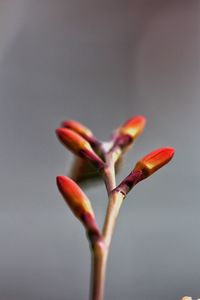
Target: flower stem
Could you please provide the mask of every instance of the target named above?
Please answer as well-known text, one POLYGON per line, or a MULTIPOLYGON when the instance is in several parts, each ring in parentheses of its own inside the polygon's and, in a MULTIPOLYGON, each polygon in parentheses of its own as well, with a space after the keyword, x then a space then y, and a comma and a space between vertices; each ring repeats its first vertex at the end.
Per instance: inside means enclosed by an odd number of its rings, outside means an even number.
POLYGON ((104 298, 104 293, 105 277, 106 271, 107 255, 107 251, 105 245, 106 244, 102 241, 96 243, 93 249, 92 256, 92 263, 91 282, 91 300, 103 300, 104 298))
POLYGON ((104 179, 107 187, 109 199, 103 230, 103 235, 107 248, 109 249, 112 236, 114 231, 116 220, 120 210, 121 205, 125 196, 118 191, 115 190, 116 186, 115 165, 115 153, 110 152, 107 156, 106 160, 108 167, 107 173, 105 173, 106 175, 104 179))
POLYGON ((106 166, 102 171, 102 173, 106 187, 108 195, 109 195, 112 190, 116 187, 116 183, 115 168, 113 158, 109 156, 108 158, 107 156, 107 162, 106 166))
POLYGON ((111 241, 115 226, 116 220, 120 210, 121 205, 125 196, 125 195, 116 190, 115 191, 116 186, 115 169, 115 157, 110 152, 106 158, 106 166, 102 172, 106 187, 109 199, 105 220, 103 228, 103 232, 101 237, 93 243, 92 248, 92 261, 91 284, 91 300, 104 300, 104 290, 106 271, 107 259, 109 251, 111 241))
POLYGON ((108 248, 109 249, 111 241, 115 226, 118 215, 124 198, 124 195, 119 192, 115 191, 114 192, 110 194, 109 202, 106 215, 105 221, 103 229, 103 236, 106 244, 108 248))

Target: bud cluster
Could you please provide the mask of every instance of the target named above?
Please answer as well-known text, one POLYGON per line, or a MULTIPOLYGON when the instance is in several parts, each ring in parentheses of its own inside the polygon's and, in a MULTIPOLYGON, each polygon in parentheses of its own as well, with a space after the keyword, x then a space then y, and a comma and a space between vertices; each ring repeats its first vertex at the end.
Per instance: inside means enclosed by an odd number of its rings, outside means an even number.
MULTIPOLYGON (((65 121, 61 123, 61 127, 56 130, 56 133, 61 143, 79 158, 76 158, 73 171, 74 179, 78 182, 97 175, 101 174, 102 169, 106 168, 106 163, 104 159, 107 153, 113 155, 115 162, 115 167, 121 160, 123 154, 143 131, 146 124, 146 118, 143 116, 137 116, 130 119, 116 129, 110 142, 110 149, 104 150, 104 143, 100 142, 93 134, 91 130, 79 122, 72 120, 65 121)), ((132 189, 132 187, 142 180, 148 177, 170 161, 174 154, 174 149, 170 147, 166 147, 155 150, 148 154, 138 161, 129 175, 117 186, 115 190, 119 191, 125 195, 132 189)), ((94 214, 89 200, 78 185, 69 177, 59 176, 57 178, 57 184, 60 191, 69 206, 77 218, 81 220, 85 227, 88 227, 88 220, 97 227, 94 214)))
MULTIPOLYGON (((61 143, 76 156, 72 170, 71 177, 61 176, 57 176, 57 186, 65 201, 77 219, 83 224, 90 242, 94 260, 93 277, 93 299, 98 300, 103 300, 103 286, 102 281, 104 276, 102 274, 105 270, 106 259, 116 220, 122 203, 128 192, 139 182, 150 176, 170 161, 174 154, 174 149, 170 147, 159 148, 151 152, 139 160, 131 171, 129 175, 124 178, 120 184, 116 185, 115 174, 120 168, 122 161, 124 155, 143 131, 146 124, 146 120, 144 116, 137 116, 130 119, 115 130, 109 142, 100 142, 87 127, 79 122, 72 120, 65 121, 61 123, 61 127, 56 130, 57 136, 61 143), (104 179, 108 194, 109 201, 102 233, 97 224, 95 215, 92 207, 91 202, 78 184, 100 177, 104 179)), ((193 300, 189 297, 185 297, 181 300, 193 300)))

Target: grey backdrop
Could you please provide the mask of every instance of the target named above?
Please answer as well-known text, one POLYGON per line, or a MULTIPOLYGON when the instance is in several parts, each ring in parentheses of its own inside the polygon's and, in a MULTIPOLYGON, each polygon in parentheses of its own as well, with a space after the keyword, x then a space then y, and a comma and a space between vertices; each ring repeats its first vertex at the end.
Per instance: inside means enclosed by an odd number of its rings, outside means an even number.
MULTIPOLYGON (((114 128, 133 115, 144 114, 148 119, 147 128, 127 157, 123 170, 118 178, 118 182, 129 172, 138 158, 157 147, 170 145, 176 148, 176 154, 172 163, 150 178, 137 186, 124 203, 113 240, 108 266, 106 289, 106 299, 113 300, 147 299, 158 300, 178 300, 183 295, 188 294, 196 298, 200 295, 200 242, 199 233, 200 223, 199 170, 200 160, 199 119, 200 105, 200 8, 198 0, 176 0, 98 1, 82 0, 53 1, 35 0, 0 0, 0 191, 1 195, 0 216, 0 300, 84 300, 88 299, 90 262, 88 246, 81 224, 74 218, 57 191, 55 180, 56 175, 65 174, 71 165, 72 157, 57 140, 54 131, 61 120, 74 118, 88 125, 100 139, 106 139, 114 128)), ((99 223, 102 224, 106 205, 106 194, 103 184, 86 190, 92 201, 99 223)))

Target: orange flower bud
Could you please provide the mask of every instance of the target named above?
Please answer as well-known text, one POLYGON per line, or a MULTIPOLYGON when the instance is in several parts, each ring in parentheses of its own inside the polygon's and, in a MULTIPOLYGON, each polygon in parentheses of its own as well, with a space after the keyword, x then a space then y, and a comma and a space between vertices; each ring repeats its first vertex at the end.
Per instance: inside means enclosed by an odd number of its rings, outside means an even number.
POLYGON ((93 151, 89 143, 81 136, 75 132, 69 129, 65 128, 58 128, 56 131, 57 135, 61 142, 75 154, 79 155, 80 151, 86 149, 90 151, 93 151))
POLYGON ((91 138, 92 136, 93 138, 93 134, 91 130, 82 124, 76 121, 72 120, 68 120, 61 123, 61 125, 62 127, 70 129, 74 131, 83 137, 87 140, 91 138))
POLYGON ((137 116, 132 118, 125 122, 122 126, 117 129, 113 136, 113 140, 114 142, 113 147, 109 151, 115 154, 115 161, 117 161, 120 156, 128 149, 131 144, 142 132, 146 124, 146 118, 143 116, 137 116))
POLYGON ((100 168, 104 165, 104 163, 101 159, 94 151, 88 141, 87 141, 81 136, 77 133, 69 129, 65 128, 58 128, 56 131, 57 135, 59 139, 64 145, 65 146, 75 154, 81 157, 86 158, 92 162, 100 168))
POLYGON ((119 191, 120 192, 125 196, 136 184, 146 178, 152 174, 164 165, 168 163, 172 158, 174 154, 174 150, 175 149, 167 147, 169 148, 161 148, 154 151, 147 155, 138 162, 133 170, 118 186, 115 190, 119 191))
POLYGON ((73 180, 68 177, 64 176, 58 176, 57 179, 57 185, 59 190, 63 196, 66 202, 76 217, 83 222, 84 215, 88 215, 89 214, 92 219, 96 218, 94 216, 93 209, 92 209, 90 201, 81 189, 73 180))
POLYGON ((136 165, 133 171, 135 171, 142 170, 144 178, 145 178, 149 176, 166 164, 171 160, 173 156, 175 151, 173 148, 167 147, 165 148, 161 148, 154 151, 150 153, 141 159, 136 165))
POLYGON ((142 132, 146 124, 146 118, 143 116, 137 116, 135 117, 134 117, 125 122, 118 130, 118 134, 123 136, 126 135, 130 136, 131 140, 133 140, 137 138, 142 132))

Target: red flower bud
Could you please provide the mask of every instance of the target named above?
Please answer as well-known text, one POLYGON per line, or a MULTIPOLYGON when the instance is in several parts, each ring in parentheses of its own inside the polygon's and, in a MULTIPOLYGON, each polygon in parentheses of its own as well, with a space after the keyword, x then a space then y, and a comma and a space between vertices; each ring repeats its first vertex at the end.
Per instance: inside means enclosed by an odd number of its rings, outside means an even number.
POLYGON ((57 179, 57 185, 59 190, 63 196, 66 202, 76 217, 83 222, 84 216, 89 214, 90 218, 94 219, 95 217, 94 216, 93 209, 92 209, 90 201, 81 189, 73 180, 68 177, 64 176, 58 176, 57 179))
POLYGON ((65 128, 58 128, 56 131, 57 135, 59 139, 63 144, 65 146, 75 154, 83 158, 85 158, 89 160, 94 163, 97 167, 101 168, 104 164, 104 163, 101 159, 94 151, 88 141, 87 141, 81 136, 77 133, 69 129, 65 128))
POLYGON ((169 148, 161 148, 154 151, 150 153, 144 157, 137 163, 135 167, 131 172, 118 186, 115 190, 119 191, 125 196, 137 183, 151 175, 160 168, 169 162, 172 158, 174 154, 174 150, 175 149, 167 147, 169 148))
POLYGON ((171 160, 173 156, 175 151, 173 148, 167 147, 165 148, 161 148, 154 151, 150 153, 141 159, 136 165, 133 171, 135 171, 142 170, 142 171, 144 178, 148 177, 149 176, 166 164, 171 160))
POLYGON ((66 120, 68 121, 63 121, 61 124, 62 127, 70 129, 74 131, 83 137, 87 140, 93 137, 93 134, 91 130, 82 124, 76 121, 72 120, 66 120))
POLYGON ((128 148, 131 144, 142 132, 146 124, 146 118, 143 116, 137 116, 132 118, 125 122, 122 126, 118 128, 114 134, 113 139, 114 143, 112 149, 111 147, 110 152, 115 153, 115 161, 119 160, 118 159, 122 154, 126 150, 128 150, 128 148))
POLYGON ((146 124, 146 118, 143 116, 138 116, 134 117, 125 122, 118 130, 118 135, 121 136, 127 135, 132 139, 130 140, 135 140, 142 132, 146 124))

